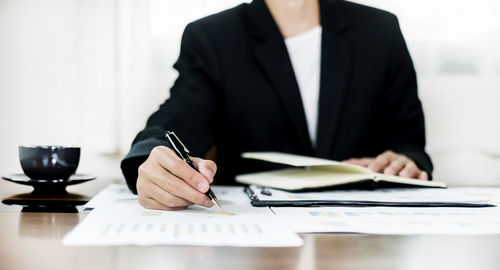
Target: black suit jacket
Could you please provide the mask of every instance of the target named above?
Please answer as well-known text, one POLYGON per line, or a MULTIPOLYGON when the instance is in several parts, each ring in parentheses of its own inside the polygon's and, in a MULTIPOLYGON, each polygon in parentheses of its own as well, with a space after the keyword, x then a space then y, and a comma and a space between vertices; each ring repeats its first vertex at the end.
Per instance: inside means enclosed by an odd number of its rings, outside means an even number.
POLYGON ((236 7, 191 23, 186 27, 182 39, 180 55, 175 65, 179 75, 172 88, 170 98, 148 119, 146 127, 135 138, 130 152, 122 162, 122 169, 131 190, 135 191, 138 166, 146 159, 153 147, 167 144, 164 136, 166 130, 174 130, 195 156, 203 157, 212 146, 216 146, 218 170, 215 183, 232 184, 236 174, 266 169, 263 163, 241 159, 240 154, 247 151, 278 151, 338 160, 354 157, 375 156, 389 149, 406 155, 415 161, 420 168, 431 174, 432 164, 424 150, 425 142, 424 116, 418 96, 415 71, 396 17, 388 12, 344 1, 320 1, 322 37, 319 111, 318 117, 317 145, 313 148, 308 134, 306 120, 298 86, 283 38, 263 0, 255 0, 250 4, 242 4, 236 7))

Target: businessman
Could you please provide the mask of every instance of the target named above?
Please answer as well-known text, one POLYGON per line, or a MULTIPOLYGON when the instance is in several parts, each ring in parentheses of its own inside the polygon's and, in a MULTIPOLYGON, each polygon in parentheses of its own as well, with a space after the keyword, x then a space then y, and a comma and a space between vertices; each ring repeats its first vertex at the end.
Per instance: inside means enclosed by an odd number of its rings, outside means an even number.
POLYGON ((245 151, 277 151, 344 161, 364 166, 374 171, 424 180, 429 180, 433 165, 425 150, 425 132, 423 110, 417 94, 416 74, 396 17, 388 12, 344 1, 328 0, 255 0, 249 4, 242 4, 236 7, 191 23, 185 28, 178 60, 174 66, 180 73, 171 90, 171 95, 148 120, 145 128, 136 137, 128 154, 122 162, 121 167, 130 189, 138 193, 139 201, 144 207, 171 210, 182 209, 193 204, 211 207, 213 203, 204 195, 215 178, 218 184, 234 184, 234 175, 268 169, 265 165, 256 161, 243 160, 240 156, 245 151), (176 156, 165 140, 165 130, 175 131, 191 151, 201 173, 194 170, 176 156))

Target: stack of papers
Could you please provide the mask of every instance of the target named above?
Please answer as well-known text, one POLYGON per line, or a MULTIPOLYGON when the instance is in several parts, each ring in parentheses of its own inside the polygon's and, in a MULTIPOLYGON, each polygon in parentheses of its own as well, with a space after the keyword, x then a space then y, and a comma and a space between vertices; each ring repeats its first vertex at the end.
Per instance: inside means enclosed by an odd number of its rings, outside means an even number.
POLYGON ((123 187, 110 186, 86 206, 95 208, 82 222, 63 239, 63 243, 67 245, 201 245, 224 246, 267 247, 300 246, 304 243, 299 236, 284 226, 268 208, 255 208, 251 206, 248 198, 241 187, 214 187, 213 190, 223 206, 222 211, 214 207, 209 209, 197 206, 192 206, 185 210, 175 211, 164 211, 145 209, 137 202, 137 197, 128 192, 123 192, 123 187))
MULTIPOLYGON (((259 247, 274 247, 299 246, 304 243, 296 233, 356 233, 381 234, 500 234, 500 209, 496 207, 369 207, 365 206, 345 207, 252 207, 249 198, 242 187, 212 187, 222 204, 223 210, 193 206, 181 211, 164 211, 145 209, 137 202, 137 197, 130 192, 125 185, 110 185, 84 206, 88 209, 94 209, 82 222, 63 239, 64 244, 69 245, 197 245, 259 247)), ((375 201, 381 199, 399 202, 409 201, 438 202, 446 201, 493 204, 500 203, 500 188, 450 188, 446 190, 422 189, 363 191, 350 191, 336 192, 335 199, 375 201)), ((274 196, 287 199, 304 200, 318 196, 314 193, 291 193, 272 190, 274 196)))
POLYGON ((475 196, 456 191, 452 189, 420 188, 388 188, 373 190, 338 190, 300 193, 260 187, 251 185, 246 190, 252 200, 252 205, 257 206, 317 206, 321 205, 334 206, 420 206, 433 207, 438 206, 461 207, 480 207, 495 206, 485 197, 475 196), (267 190, 264 193, 263 189, 267 190))

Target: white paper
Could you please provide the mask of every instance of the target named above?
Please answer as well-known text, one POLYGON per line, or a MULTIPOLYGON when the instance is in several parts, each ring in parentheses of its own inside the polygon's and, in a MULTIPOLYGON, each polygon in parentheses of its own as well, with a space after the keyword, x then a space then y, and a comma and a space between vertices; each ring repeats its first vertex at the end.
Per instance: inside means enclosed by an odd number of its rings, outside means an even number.
POLYGON ((494 204, 498 206, 500 203, 500 188, 488 187, 454 187, 449 189, 453 190, 453 191, 464 195, 473 197, 484 200, 487 200, 494 204))
POLYGON ((122 184, 110 184, 104 189, 95 196, 82 207, 87 208, 95 208, 99 206, 105 206, 114 201, 123 200, 133 200, 138 198, 135 194, 131 193, 127 186, 122 184))
POLYGON ((480 204, 486 204, 491 203, 485 196, 474 196, 469 193, 457 191, 451 188, 446 189, 430 188, 391 188, 371 190, 339 190, 315 192, 288 192, 276 189, 269 189, 273 195, 268 196, 261 193, 262 188, 254 186, 250 186, 259 200, 268 201, 306 201, 317 200, 340 201, 363 202, 377 202, 400 203, 457 203, 480 204))
POLYGON ((179 211, 162 211, 146 209, 139 205, 136 198, 125 198, 118 196, 119 192, 111 188, 102 192, 108 196, 92 206, 96 208, 84 220, 62 240, 65 245, 198 245, 221 246, 268 247, 301 246, 303 242, 301 238, 283 225, 268 208, 256 208, 251 206, 249 199, 241 187, 213 187, 214 192, 222 204, 222 211, 215 207, 208 209, 203 207, 195 206, 179 211))
POLYGON ((246 152, 242 154, 242 158, 247 158, 261 160, 276 163, 290 165, 298 167, 311 166, 336 165, 339 165, 349 167, 353 167, 358 169, 363 172, 370 172, 363 167, 356 165, 349 164, 343 163, 336 161, 318 158, 277 152, 246 152))
POLYGON ((500 211, 497 207, 477 208, 451 208, 437 207, 427 208, 419 207, 415 208, 399 207, 327 207, 311 208, 273 207, 272 209, 281 220, 297 233, 320 232, 345 233, 389 234, 500 234, 500 211))

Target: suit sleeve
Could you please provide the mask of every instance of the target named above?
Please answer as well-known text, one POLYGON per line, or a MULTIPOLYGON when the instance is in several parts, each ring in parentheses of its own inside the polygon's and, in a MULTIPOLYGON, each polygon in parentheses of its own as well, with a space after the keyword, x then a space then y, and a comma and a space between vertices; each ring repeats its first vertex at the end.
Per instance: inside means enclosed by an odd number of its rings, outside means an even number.
POLYGON ((385 145, 390 149, 396 152, 401 153, 409 157, 417 164, 420 169, 425 171, 431 176, 433 166, 429 156, 425 151, 425 146, 426 142, 424 116, 422 106, 418 96, 416 75, 412 60, 401 32, 397 18, 393 17, 392 43, 390 55, 389 66, 386 81, 386 90, 384 99, 385 103, 383 107, 385 128, 383 130, 387 133, 385 145))
POLYGON ((170 98, 163 103, 156 112, 151 115, 147 121, 146 127, 137 135, 132 144, 131 149, 121 163, 121 168, 130 190, 136 193, 136 183, 138 175, 138 168, 147 158, 153 148, 160 145, 169 146, 164 134, 168 130, 174 131, 182 140, 190 150, 193 156, 204 156, 214 143, 214 128, 218 105, 217 84, 218 71, 215 61, 217 55, 205 31, 195 23, 191 23, 185 28, 181 43, 180 55, 174 66, 179 74, 170 92, 170 98))

